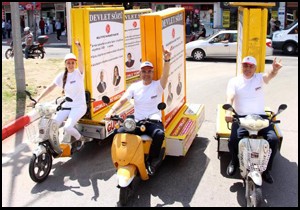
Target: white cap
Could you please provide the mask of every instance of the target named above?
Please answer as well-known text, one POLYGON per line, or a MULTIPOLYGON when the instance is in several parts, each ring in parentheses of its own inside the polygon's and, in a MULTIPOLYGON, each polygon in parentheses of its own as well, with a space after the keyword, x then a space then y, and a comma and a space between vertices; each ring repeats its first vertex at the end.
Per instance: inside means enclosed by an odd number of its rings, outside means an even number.
POLYGON ((25 27, 24 30, 24 32, 26 32, 30 30, 30 28, 29 27, 25 27))
POLYGON ((70 59, 77 61, 77 60, 76 56, 72 53, 68 53, 68 55, 67 53, 64 59, 64 63, 65 62, 70 59))
POLYGON ((257 65, 256 60, 254 57, 250 56, 246 56, 242 61, 242 63, 252 64, 257 65))
POLYGON ((146 66, 151 67, 153 68, 153 64, 151 62, 147 61, 146 61, 142 63, 140 67, 142 69, 144 67, 148 67, 146 66))

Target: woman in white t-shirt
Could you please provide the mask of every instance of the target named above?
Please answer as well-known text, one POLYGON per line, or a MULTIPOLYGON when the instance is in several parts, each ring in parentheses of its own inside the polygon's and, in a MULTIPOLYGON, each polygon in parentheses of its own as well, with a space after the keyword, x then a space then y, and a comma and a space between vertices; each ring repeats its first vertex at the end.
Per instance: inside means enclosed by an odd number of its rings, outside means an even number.
MULTIPOLYGON (((78 121, 86 112, 87 108, 85 95, 84 80, 84 75, 83 55, 81 46, 79 41, 75 42, 75 44, 77 47, 79 56, 78 57, 78 61, 76 57, 73 53, 69 53, 64 57, 65 67, 65 71, 58 74, 51 84, 40 94, 36 101, 38 102, 45 96, 51 92, 56 86, 62 88, 62 93, 67 97, 71 98, 73 102, 66 102, 61 106, 67 108, 72 108, 70 109, 63 109, 57 112, 54 118, 54 120, 59 127, 65 119, 64 131, 72 136, 72 153, 77 150, 81 149, 84 143, 84 138, 78 131, 74 126, 75 126, 78 121), (76 68, 76 62, 78 62, 78 68, 76 68)), ((35 103, 31 102, 31 107, 35 103)))

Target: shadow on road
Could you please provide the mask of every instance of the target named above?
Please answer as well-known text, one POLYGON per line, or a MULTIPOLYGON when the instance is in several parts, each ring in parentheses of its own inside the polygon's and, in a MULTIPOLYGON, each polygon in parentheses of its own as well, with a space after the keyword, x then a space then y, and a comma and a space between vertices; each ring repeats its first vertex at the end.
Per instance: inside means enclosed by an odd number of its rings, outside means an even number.
POLYGON ((94 194, 91 198, 87 198, 87 199, 96 201, 100 195, 99 190, 97 183, 98 180, 108 180, 114 175, 115 171, 111 162, 110 147, 111 145, 107 143, 100 146, 98 145, 97 141, 91 141, 93 142, 86 143, 84 148, 79 152, 77 154, 73 154, 72 158, 68 160, 64 158, 57 158, 53 163, 52 169, 50 174, 48 178, 43 182, 35 185, 30 193, 35 194, 40 193, 44 191, 53 191, 53 192, 70 190, 80 197, 85 195, 79 191, 81 187, 93 186, 94 194), (67 179, 77 181, 79 185, 73 186, 65 186, 65 180, 67 179))
MULTIPOLYGON (((296 186, 298 186, 298 177, 294 175, 298 173, 298 168, 297 163, 291 162, 280 154, 280 152, 277 152, 274 160, 273 169, 271 173, 274 179, 274 183, 270 184, 263 182, 262 188, 263 200, 262 207, 298 207, 298 196, 294 196, 298 193, 296 186)), ((220 160, 220 170, 222 175, 227 178, 238 179, 230 188, 230 192, 237 192, 237 199, 238 203, 242 206, 246 206, 245 191, 241 177, 238 170, 235 175, 231 177, 226 174, 226 170, 231 158, 230 153, 223 153, 220 160)))
POLYGON ((171 205, 177 202, 181 203, 183 207, 189 207, 190 203, 208 165, 210 161, 204 152, 209 142, 207 138, 196 137, 194 141, 186 155, 187 156, 181 157, 167 156, 154 177, 151 177, 149 180, 140 182, 135 193, 129 202, 127 206, 138 207, 147 207, 151 206, 151 196, 158 197, 162 202, 155 207, 159 207, 171 205))

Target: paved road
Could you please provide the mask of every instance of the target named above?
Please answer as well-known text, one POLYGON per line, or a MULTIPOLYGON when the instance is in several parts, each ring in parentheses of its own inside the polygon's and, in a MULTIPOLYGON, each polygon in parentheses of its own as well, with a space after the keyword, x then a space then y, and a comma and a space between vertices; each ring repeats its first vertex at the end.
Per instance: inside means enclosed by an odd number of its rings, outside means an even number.
MULTIPOLYGON (((225 101, 225 90, 227 82, 235 73, 235 60, 212 59, 202 62, 187 61, 187 101, 191 103, 200 103, 205 104, 205 120, 196 137, 190 149, 185 157, 171 157, 167 156, 156 176, 148 181, 139 183, 138 187, 133 200, 128 204, 133 207, 146 206, 169 206, 173 207, 180 206, 202 207, 227 206, 237 207, 245 206, 244 191, 241 180, 238 176, 232 177, 226 177, 225 170, 229 160, 228 158, 220 162, 217 158, 217 143, 214 139, 216 124, 216 105, 225 101)), ((34 183, 30 178, 28 172, 28 165, 33 149, 32 145, 27 143, 23 132, 19 132, 2 143, 2 207, 20 206, 24 207, 41 206, 70 206, 109 207, 118 206, 118 190, 110 155, 110 144, 99 145, 95 142, 90 143, 79 153, 70 158, 64 158, 54 159, 53 168, 47 180, 39 184, 34 183)), ((298 206, 298 57, 279 56, 283 59, 284 67, 277 77, 265 89, 267 95, 266 102, 273 109, 277 109, 278 105, 285 102, 289 108, 278 117, 282 122, 280 126, 284 136, 284 141, 280 153, 277 153, 272 173, 276 183, 271 185, 264 183, 263 190, 264 206, 271 207, 298 206)), ((271 69, 271 60, 266 63, 266 69, 271 69)))

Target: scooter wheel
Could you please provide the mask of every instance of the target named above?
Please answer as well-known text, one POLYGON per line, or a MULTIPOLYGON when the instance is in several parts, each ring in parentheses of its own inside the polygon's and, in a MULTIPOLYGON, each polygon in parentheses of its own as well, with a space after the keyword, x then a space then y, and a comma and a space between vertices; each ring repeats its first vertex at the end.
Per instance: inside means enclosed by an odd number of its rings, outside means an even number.
POLYGON ((120 187, 119 202, 121 206, 126 206, 129 200, 130 195, 132 194, 132 188, 131 186, 132 182, 129 186, 125 187, 120 187))
POLYGON ((249 193, 248 191, 249 198, 247 198, 247 207, 260 207, 262 203, 262 191, 261 186, 256 185, 252 180, 249 180, 249 193))
POLYGON ((6 59, 10 59, 14 57, 14 54, 12 49, 7 49, 7 52, 6 50, 5 55, 6 59))
POLYGON ((44 57, 44 52, 43 51, 39 49, 35 49, 32 54, 34 58, 41 59, 45 58, 44 57))
POLYGON ((50 153, 50 152, 47 151, 47 152, 40 155, 37 158, 35 154, 34 153, 30 161, 29 168, 29 172, 31 179, 35 182, 40 183, 44 181, 48 176, 51 170, 52 164, 52 157, 50 153))

